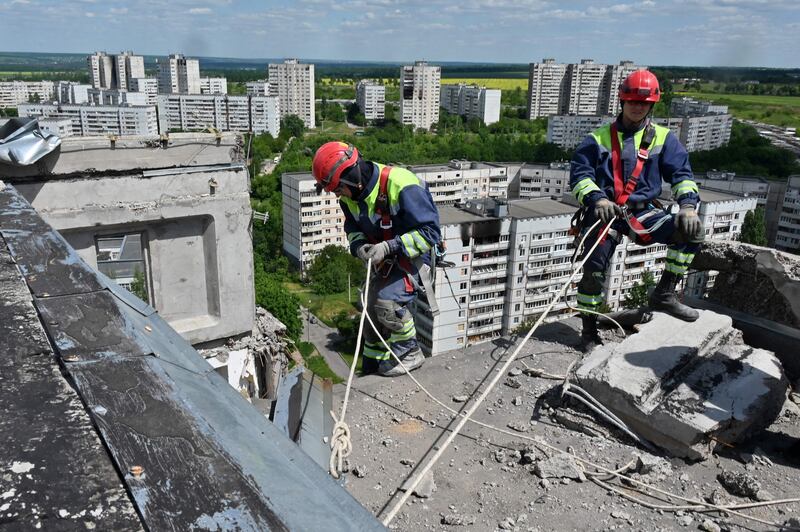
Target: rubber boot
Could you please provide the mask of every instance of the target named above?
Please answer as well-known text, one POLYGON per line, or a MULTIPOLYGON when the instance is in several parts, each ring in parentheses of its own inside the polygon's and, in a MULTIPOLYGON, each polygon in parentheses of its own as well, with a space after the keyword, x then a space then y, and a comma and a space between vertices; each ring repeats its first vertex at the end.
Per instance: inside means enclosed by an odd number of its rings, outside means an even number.
POLYGON ((582 327, 581 334, 580 350, 585 353, 589 353, 596 347, 603 344, 602 340, 598 334, 597 321, 597 315, 593 314, 581 314, 582 327))
MULTIPOLYGON (((424 362, 425 357, 420 348, 417 348, 400 357, 403 365, 409 372, 420 367, 424 362)), ((393 377, 405 374, 407 372, 393 359, 381 361, 377 374, 387 377, 393 377)))
POLYGON ((671 272, 665 271, 650 297, 649 302, 650 307, 654 310, 661 311, 681 320, 689 322, 693 322, 699 318, 699 312, 683 304, 679 301, 675 292, 677 284, 681 277, 671 272))
POLYGON ((380 361, 372 357, 362 356, 362 370, 361 375, 363 376, 376 373, 379 371, 380 361))

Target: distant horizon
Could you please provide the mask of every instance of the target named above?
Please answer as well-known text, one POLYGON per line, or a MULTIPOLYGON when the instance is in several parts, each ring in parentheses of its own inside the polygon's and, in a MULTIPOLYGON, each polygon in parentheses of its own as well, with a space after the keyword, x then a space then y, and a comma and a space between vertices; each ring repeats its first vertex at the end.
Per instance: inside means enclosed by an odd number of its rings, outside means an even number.
MULTIPOLYGON (((171 54, 181 53, 187 57, 200 60, 204 59, 225 60, 248 62, 262 62, 266 63, 295 58, 302 62, 326 64, 347 64, 384 65, 391 66, 407 64, 412 64, 416 61, 426 61, 434 65, 473 65, 522 66, 526 67, 531 63, 537 63, 542 62, 544 58, 527 62, 472 61, 458 60, 413 59, 405 60, 370 60, 364 59, 356 60, 303 57, 295 56, 261 57, 198 55, 185 53, 178 51, 171 51, 167 53, 140 53, 136 50, 114 50, 105 48, 93 50, 89 52, 69 52, 0 50, 0 54, 18 54, 68 56, 87 56, 97 52, 105 52, 112 56, 127 51, 131 51, 136 55, 150 58, 167 57, 171 54)), ((775 67, 756 65, 711 65, 689 64, 646 64, 645 66, 656 68, 667 68, 671 67, 712 69, 714 68, 733 69, 795 70, 800 70, 800 66, 790 67, 775 67)), ((610 64, 616 64, 625 59, 609 62, 602 61, 589 57, 581 59, 591 59, 597 63, 610 64)), ((557 63, 579 63, 580 59, 573 61, 561 60, 557 57, 553 57, 557 63)), ((0 57, 0 64, 2 64, 2 57, 0 57)))

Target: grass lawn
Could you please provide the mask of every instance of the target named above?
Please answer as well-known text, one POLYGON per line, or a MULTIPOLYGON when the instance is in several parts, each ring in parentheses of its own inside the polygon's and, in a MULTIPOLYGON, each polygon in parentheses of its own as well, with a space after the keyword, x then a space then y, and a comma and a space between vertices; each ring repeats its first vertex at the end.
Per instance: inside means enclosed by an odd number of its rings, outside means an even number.
POLYGON ((321 378, 331 380, 335 385, 344 381, 331 370, 324 358, 320 355, 313 344, 306 342, 298 342, 297 347, 305 363, 306 368, 321 378))
MULTIPOLYGON (((342 352, 341 355, 343 359, 344 359, 349 368, 351 366, 354 356, 352 353, 346 352, 342 352)), ((357 363, 356 370, 356 375, 360 375, 362 371, 362 363, 363 357, 360 356, 357 363)), ((355 348, 351 347, 351 350, 355 348)))
MULTIPOLYGON (((328 326, 333 327, 332 318, 343 311, 354 315, 358 312, 353 303, 348 302, 348 296, 346 292, 325 296, 321 296, 313 293, 310 288, 299 283, 293 282, 285 282, 286 288, 292 293, 298 296, 302 305, 310 309, 313 315, 320 319, 328 326)), ((353 286, 351 292, 354 303, 358 295, 358 286, 353 286)))
POLYGON ((676 92, 676 96, 684 96, 728 106, 731 114, 738 119, 751 120, 782 127, 791 127, 800 128, 800 97, 727 94, 704 92, 676 92))

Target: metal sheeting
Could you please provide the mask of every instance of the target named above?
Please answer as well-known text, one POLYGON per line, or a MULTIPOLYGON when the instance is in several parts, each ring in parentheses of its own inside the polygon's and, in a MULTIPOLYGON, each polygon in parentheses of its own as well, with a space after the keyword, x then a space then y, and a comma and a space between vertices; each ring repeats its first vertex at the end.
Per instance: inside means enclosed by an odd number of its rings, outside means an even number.
POLYGON ((40 129, 36 118, 13 118, 0 128, 0 162, 16 166, 30 166, 59 147, 61 143, 60 137, 53 135, 45 135, 40 129))

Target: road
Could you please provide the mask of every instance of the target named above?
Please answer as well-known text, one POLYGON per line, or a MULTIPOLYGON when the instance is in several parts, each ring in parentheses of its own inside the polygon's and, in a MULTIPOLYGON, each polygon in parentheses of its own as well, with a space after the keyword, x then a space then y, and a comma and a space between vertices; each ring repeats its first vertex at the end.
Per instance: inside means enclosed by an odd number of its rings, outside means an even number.
POLYGON ((333 347, 340 338, 337 331, 327 326, 318 319, 313 317, 314 324, 308 321, 309 314, 308 309, 302 307, 302 314, 304 321, 304 330, 302 340, 313 343, 332 371, 342 378, 347 379, 349 372, 349 368, 343 359, 333 347))

